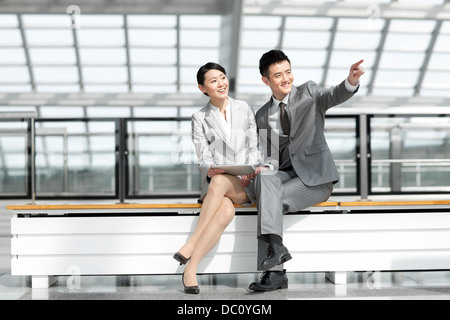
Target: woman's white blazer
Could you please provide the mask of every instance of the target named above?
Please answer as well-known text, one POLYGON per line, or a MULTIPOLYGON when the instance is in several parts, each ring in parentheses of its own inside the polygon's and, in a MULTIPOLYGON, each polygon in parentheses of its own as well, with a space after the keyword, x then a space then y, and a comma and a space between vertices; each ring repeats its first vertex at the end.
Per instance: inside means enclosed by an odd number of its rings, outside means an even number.
POLYGON ((207 172, 211 165, 216 164, 250 164, 256 166, 260 164, 260 155, 258 145, 258 136, 254 110, 245 102, 229 97, 229 105, 228 109, 231 113, 231 134, 227 135, 223 123, 222 115, 218 112, 214 111, 214 107, 210 102, 204 107, 192 115, 192 138, 198 160, 202 178, 201 200, 207 192, 209 181, 207 177, 207 172))

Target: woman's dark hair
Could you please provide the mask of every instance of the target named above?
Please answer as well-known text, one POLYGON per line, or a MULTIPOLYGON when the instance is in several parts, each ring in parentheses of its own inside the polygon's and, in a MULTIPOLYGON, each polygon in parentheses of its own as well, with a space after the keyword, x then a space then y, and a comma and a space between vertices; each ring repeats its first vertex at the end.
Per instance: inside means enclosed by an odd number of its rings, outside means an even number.
POLYGON ((201 66, 197 73, 197 80, 198 84, 203 85, 204 85, 205 77, 205 75, 208 71, 213 70, 218 70, 222 72, 222 73, 226 75, 226 72, 224 68, 220 65, 216 63, 212 62, 209 62, 202 66, 201 66))
POLYGON ((261 57, 259 64, 259 70, 261 75, 265 77, 269 77, 269 70, 271 65, 275 63, 279 63, 283 61, 288 61, 290 65, 290 61, 289 59, 283 51, 274 49, 267 52, 261 57))

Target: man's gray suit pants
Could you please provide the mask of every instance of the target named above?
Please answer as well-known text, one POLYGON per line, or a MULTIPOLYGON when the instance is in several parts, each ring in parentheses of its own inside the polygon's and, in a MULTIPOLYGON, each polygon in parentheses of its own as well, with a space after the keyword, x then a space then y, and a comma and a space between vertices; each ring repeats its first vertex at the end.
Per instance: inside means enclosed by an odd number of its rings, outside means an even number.
MULTIPOLYGON (((258 217, 257 235, 258 237, 258 249, 257 268, 261 271, 261 261, 267 258, 267 251, 268 243, 262 240, 260 235, 275 234, 283 238, 283 214, 289 212, 296 212, 325 201, 329 198, 333 189, 333 184, 332 182, 317 186, 306 186, 297 175, 294 170, 286 171, 278 171, 268 170, 260 172, 255 179, 255 189, 257 197, 258 217)), ((283 265, 280 265, 270 270, 283 270, 283 265)))

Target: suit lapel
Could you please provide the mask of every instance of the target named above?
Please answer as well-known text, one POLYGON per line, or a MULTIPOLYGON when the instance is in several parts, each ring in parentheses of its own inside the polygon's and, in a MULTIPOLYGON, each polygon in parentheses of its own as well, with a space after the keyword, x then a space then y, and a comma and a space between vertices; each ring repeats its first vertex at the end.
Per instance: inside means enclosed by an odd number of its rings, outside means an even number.
MULTIPOLYGON (((229 141, 228 141, 226 133, 224 130, 224 128, 221 117, 221 113, 213 111, 214 106, 211 105, 211 103, 208 103, 208 109, 205 115, 205 120, 208 124, 210 126, 211 130, 215 132, 220 139, 229 147, 233 150, 234 150, 234 148, 233 144, 229 141)), ((232 131, 233 129, 233 122, 238 120, 233 120, 234 117, 232 115, 232 131)), ((231 104, 232 106, 231 100, 229 100, 230 106, 229 105, 229 110, 231 110, 231 104)))
POLYGON ((240 139, 243 137, 238 137, 236 134, 232 134, 238 132, 238 129, 241 127, 240 124, 245 115, 240 114, 242 110, 239 104, 235 102, 232 98, 229 98, 229 105, 228 109, 230 114, 229 115, 231 118, 231 132, 230 137, 233 141, 226 141, 228 146, 234 151, 238 150, 237 149, 237 146, 236 139, 240 139))
POLYGON ((241 110, 240 105, 236 103, 230 98, 229 99, 229 108, 231 120, 231 128, 232 132, 236 132, 236 130, 241 126, 239 126, 244 116, 244 115, 241 114, 241 110))
POLYGON ((273 98, 271 97, 269 101, 262 107, 263 113, 262 113, 264 118, 262 119, 265 127, 264 129, 270 130, 271 129, 269 123, 270 106, 273 104, 273 98))
POLYGON ((216 108, 209 103, 208 105, 208 109, 205 116, 205 120, 208 124, 210 126, 211 130, 215 132, 218 137, 222 140, 225 141, 225 133, 221 124, 221 119, 218 117, 220 116, 218 112, 216 112, 211 108, 216 108))
POLYGON ((291 130, 295 124, 296 123, 293 123, 296 118, 297 106, 298 106, 297 102, 298 96, 298 88, 294 86, 293 86, 290 94, 288 102, 289 104, 287 110, 288 117, 290 122, 290 124, 291 130))

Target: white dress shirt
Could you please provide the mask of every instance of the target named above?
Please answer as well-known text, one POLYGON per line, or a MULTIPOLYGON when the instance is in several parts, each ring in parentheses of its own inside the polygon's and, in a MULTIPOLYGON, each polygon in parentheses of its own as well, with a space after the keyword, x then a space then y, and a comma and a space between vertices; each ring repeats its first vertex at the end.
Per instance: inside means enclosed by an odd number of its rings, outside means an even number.
POLYGON ((211 104, 213 112, 217 112, 218 113, 218 117, 222 120, 220 124, 221 128, 222 128, 226 135, 226 138, 229 142, 231 139, 231 131, 232 133, 231 126, 231 108, 229 108, 230 103, 229 102, 225 108, 225 117, 220 113, 220 109, 211 104))

